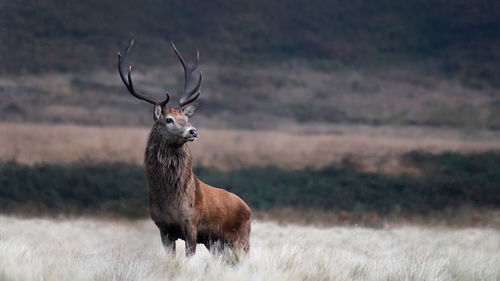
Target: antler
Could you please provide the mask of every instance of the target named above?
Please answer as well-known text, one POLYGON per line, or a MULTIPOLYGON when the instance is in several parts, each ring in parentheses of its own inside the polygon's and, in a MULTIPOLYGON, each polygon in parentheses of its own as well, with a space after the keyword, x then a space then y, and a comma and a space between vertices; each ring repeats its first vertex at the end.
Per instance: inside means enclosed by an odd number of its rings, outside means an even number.
POLYGON ((172 47, 176 55, 180 61, 184 69, 185 76, 184 91, 180 99, 179 106, 182 107, 192 102, 197 99, 200 94, 199 90, 202 80, 202 72, 199 73, 199 79, 196 85, 192 90, 188 90, 191 74, 195 71, 198 66, 199 58, 199 53, 197 50, 196 56, 196 60, 193 66, 189 67, 186 63, 184 59, 175 46, 172 41, 171 43, 172 47))
POLYGON ((137 92, 134 88, 131 76, 131 72, 132 66, 130 65, 128 70, 128 74, 129 75, 125 76, 122 70, 122 61, 125 60, 125 56, 127 55, 133 44, 135 39, 132 39, 126 48, 123 50, 123 56, 121 52, 118 52, 118 68, 120 76, 123 82, 131 94, 135 97, 155 105, 161 105, 163 108, 168 102, 170 97, 168 93, 166 93, 166 99, 159 102, 155 100, 148 95, 145 95, 137 92))

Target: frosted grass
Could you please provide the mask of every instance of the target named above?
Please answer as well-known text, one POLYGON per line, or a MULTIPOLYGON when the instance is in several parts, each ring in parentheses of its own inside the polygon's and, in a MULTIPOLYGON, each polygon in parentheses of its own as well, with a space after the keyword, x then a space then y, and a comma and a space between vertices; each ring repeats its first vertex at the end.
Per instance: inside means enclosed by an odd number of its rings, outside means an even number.
POLYGON ((12 217, 0 216, 0 280, 251 280, 500 280, 500 232, 492 229, 468 228, 464 229, 426 228, 409 226, 380 229, 349 227, 320 228, 289 225, 284 226, 268 222, 254 222, 252 229, 251 254, 237 263, 230 254, 212 255, 200 244, 195 257, 188 259, 184 257, 184 241, 177 241, 177 255, 169 258, 164 252, 156 228, 150 220, 134 221, 95 220, 86 218, 53 220, 49 219, 23 219, 12 217))

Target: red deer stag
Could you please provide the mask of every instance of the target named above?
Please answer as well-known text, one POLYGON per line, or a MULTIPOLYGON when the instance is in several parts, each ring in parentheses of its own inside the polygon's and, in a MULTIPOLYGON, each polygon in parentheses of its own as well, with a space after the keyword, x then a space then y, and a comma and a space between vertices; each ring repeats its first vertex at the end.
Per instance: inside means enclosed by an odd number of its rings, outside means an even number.
POLYGON ((186 256, 195 255, 197 243, 202 243, 211 251, 215 250, 216 245, 223 247, 227 244, 236 254, 242 250, 248 254, 250 245, 249 240, 251 228, 251 210, 244 201, 234 194, 206 184, 199 180, 192 171, 192 155, 188 143, 197 139, 198 131, 187 121, 195 112, 198 106, 192 102, 201 94, 199 90, 203 76, 200 71, 197 84, 193 89, 189 90, 191 75, 198 66, 199 55, 197 51, 196 60, 194 66, 189 66, 176 48, 172 42, 172 48, 183 66, 185 75, 184 90, 177 107, 167 107, 169 96, 168 92, 164 101, 157 101, 150 96, 139 93, 134 88, 130 66, 126 77, 122 69, 122 63, 133 44, 133 39, 124 51, 118 54, 118 68, 121 79, 131 94, 135 97, 150 103, 154 105, 154 124, 150 133, 145 153, 145 168, 149 190, 149 198, 150 216, 160 231, 162 244, 168 253, 175 253, 175 240, 180 239, 185 240, 186 256))

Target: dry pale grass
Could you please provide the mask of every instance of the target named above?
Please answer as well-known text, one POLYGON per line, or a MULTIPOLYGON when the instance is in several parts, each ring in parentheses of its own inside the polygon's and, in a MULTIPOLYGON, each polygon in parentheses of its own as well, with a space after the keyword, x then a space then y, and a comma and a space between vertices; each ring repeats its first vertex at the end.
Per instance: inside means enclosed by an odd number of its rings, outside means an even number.
MULTIPOLYGON (((400 155, 413 150, 420 150, 432 152, 452 151, 465 153, 470 152, 500 149, 500 134, 486 131, 465 132, 452 130, 438 130, 419 127, 411 128, 352 126, 324 126, 325 134, 310 134, 308 130, 320 130, 312 125, 302 128, 284 125, 285 132, 237 130, 200 130, 200 137, 192 146, 196 164, 221 169, 233 169, 254 166, 265 166, 272 165, 285 168, 323 167, 335 161, 339 162, 348 159, 357 163, 366 170, 392 173, 409 169, 402 166, 399 161, 400 155)), ((43 162, 52 162, 69 163, 80 161, 115 162, 120 161, 141 164, 143 160, 143 155, 149 128, 97 127, 88 127, 72 125, 51 125, 8 123, 0 123, 0 160, 15 160, 19 162, 31 164, 43 162)))
POLYGON ((157 229, 151 221, 114 221, 79 218, 74 220, 24 219, 0 216, 0 280, 208 280, 410 280, 500 280, 500 232, 491 229, 471 228, 464 229, 426 228, 407 226, 383 229, 348 227, 319 228, 289 225, 283 226, 272 223, 254 222, 251 240, 252 248, 250 255, 237 263, 227 254, 212 256, 199 244, 196 257, 190 259, 184 258, 184 247, 182 241, 177 241, 179 250, 175 257, 169 257, 163 252, 157 229))

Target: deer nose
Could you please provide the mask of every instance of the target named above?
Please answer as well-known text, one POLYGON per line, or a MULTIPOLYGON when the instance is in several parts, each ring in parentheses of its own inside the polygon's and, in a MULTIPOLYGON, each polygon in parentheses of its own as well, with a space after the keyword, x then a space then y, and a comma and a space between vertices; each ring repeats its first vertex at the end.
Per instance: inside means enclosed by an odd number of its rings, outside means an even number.
POLYGON ((193 137, 197 137, 198 135, 198 131, 197 130, 193 128, 194 129, 190 129, 189 132, 193 137))

